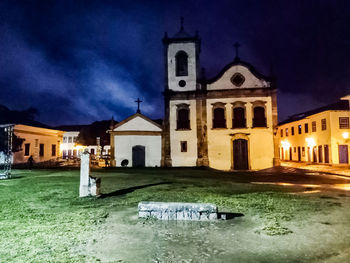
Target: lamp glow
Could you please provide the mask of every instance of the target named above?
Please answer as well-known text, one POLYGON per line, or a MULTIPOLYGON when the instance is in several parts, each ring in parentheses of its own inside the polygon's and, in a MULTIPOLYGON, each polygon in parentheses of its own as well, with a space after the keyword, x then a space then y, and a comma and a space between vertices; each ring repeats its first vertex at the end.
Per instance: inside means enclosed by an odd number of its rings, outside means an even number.
POLYGON ((349 132, 344 132, 343 131, 342 136, 344 139, 348 139, 349 137, 349 132))
POLYGON ((289 148, 290 147, 290 143, 286 140, 285 141, 281 141, 281 144, 283 148, 289 148))
POLYGON ((315 146, 316 144, 314 139, 312 138, 306 138, 307 146, 311 148, 315 146))
POLYGON ((81 145, 75 145, 74 148, 75 149, 79 151, 79 150, 83 150, 85 147, 81 145))

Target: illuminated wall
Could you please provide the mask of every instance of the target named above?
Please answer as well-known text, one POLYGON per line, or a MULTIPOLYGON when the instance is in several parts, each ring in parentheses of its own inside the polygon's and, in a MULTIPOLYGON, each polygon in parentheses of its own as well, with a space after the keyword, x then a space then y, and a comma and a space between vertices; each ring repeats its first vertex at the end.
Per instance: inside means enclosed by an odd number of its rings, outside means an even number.
POLYGON ((53 159, 57 159, 60 155, 60 146, 62 142, 63 131, 56 130, 36 127, 25 125, 15 125, 14 130, 15 135, 20 138, 25 139, 22 145, 21 151, 14 153, 13 160, 14 163, 26 163, 31 155, 36 163, 40 162, 44 162, 53 159))
POLYGON ((328 110, 312 115, 308 116, 299 120, 284 124, 279 126, 277 133, 280 159, 285 160, 320 163, 339 164, 339 155, 340 147, 347 148, 348 156, 350 156, 349 128, 340 128, 340 118, 350 118, 350 112, 343 110, 328 110), (305 125, 309 126, 306 133, 305 125))

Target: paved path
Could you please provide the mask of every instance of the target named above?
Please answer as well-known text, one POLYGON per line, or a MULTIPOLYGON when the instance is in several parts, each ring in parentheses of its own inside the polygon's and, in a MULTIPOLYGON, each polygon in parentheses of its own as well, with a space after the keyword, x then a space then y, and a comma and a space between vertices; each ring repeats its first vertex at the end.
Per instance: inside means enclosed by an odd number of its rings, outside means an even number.
POLYGON ((312 193, 319 192, 325 190, 337 190, 350 191, 350 177, 346 177, 327 173, 318 171, 313 171, 287 166, 280 166, 263 170, 256 172, 256 175, 262 175, 260 176, 255 176, 251 179, 256 180, 251 182, 253 184, 263 184, 284 186, 288 187, 295 186, 305 187, 306 190, 305 193, 312 193))
POLYGON ((319 172, 330 173, 350 177, 350 166, 334 166, 318 164, 312 164, 293 162, 289 162, 285 161, 287 162, 281 162, 281 166, 288 167, 300 168, 301 169, 315 171, 319 172))

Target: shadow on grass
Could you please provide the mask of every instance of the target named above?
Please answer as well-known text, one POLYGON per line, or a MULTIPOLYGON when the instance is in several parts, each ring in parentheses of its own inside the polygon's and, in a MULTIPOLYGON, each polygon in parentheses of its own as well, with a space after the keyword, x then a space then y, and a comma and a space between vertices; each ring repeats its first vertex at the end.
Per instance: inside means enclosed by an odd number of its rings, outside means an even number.
POLYGON ((26 176, 20 175, 12 175, 8 178, 6 178, 0 179, 0 181, 10 180, 19 179, 20 179, 26 176))
POLYGON ((172 182, 161 182, 159 183, 149 184, 132 187, 124 189, 121 189, 110 193, 104 194, 102 194, 98 197, 101 198, 105 198, 114 196, 118 196, 127 194, 135 191, 136 190, 145 188, 154 186, 168 184, 172 184, 172 182))
POLYGON ((241 213, 237 213, 223 212, 219 212, 218 215, 218 219, 226 220, 230 220, 235 218, 237 217, 241 217, 245 215, 241 213))

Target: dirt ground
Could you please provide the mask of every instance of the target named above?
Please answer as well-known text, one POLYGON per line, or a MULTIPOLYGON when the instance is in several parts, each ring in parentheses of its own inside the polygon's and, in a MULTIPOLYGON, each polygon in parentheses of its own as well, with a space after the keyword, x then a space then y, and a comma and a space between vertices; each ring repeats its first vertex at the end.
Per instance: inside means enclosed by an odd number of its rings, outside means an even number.
MULTIPOLYGON (((289 195, 306 196, 312 200, 322 200, 320 209, 315 209, 311 214, 307 211, 298 210, 298 214, 280 221, 273 217, 263 217, 250 208, 227 221, 221 220, 213 222, 198 222, 143 220, 138 219, 136 207, 116 208, 101 227, 98 236, 87 244, 85 250, 89 255, 93 254, 102 261, 107 262, 111 260, 118 262, 323 262, 350 262, 350 191, 350 180, 332 175, 313 173, 291 168, 277 168, 251 174, 243 179, 251 184, 270 185, 276 185, 287 189, 289 195), (266 231, 270 226, 272 231, 266 231)), ((237 211, 233 209, 229 212, 242 212, 242 208, 237 211)), ((220 208, 226 211, 225 207, 220 208)))
POLYGON ((280 167, 258 172, 224 172, 202 169, 104 169, 94 170, 93 175, 102 177, 102 196, 98 198, 78 198, 79 170, 42 170, 32 171, 20 170, 14 171, 14 179, 0 181, 0 200, 2 207, 0 214, 0 262, 183 262, 350 262, 350 179, 343 177, 291 168, 280 167), (154 219, 139 219, 137 215, 137 204, 141 201, 207 202, 218 205, 219 211, 232 213, 229 219, 209 222, 183 221, 158 221, 154 219))

